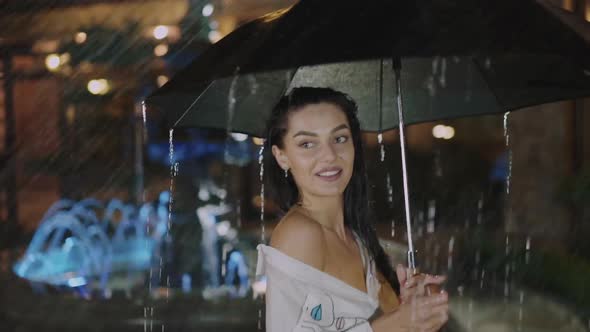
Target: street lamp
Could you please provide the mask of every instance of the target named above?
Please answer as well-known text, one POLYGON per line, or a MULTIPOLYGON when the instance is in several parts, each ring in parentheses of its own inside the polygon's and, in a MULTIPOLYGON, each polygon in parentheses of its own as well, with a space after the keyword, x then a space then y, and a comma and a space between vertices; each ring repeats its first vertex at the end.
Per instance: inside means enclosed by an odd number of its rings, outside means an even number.
POLYGON ((62 63, 61 64, 61 59, 59 55, 55 54, 50 54, 46 56, 45 60, 45 64, 48 70, 52 71, 56 71, 62 63))
POLYGON ((212 4, 207 4, 203 7, 202 11, 202 15, 206 17, 207 17, 211 16, 214 10, 214 8, 212 4))
POLYGON ((163 25, 158 25, 160 26, 156 26, 153 31, 154 38, 161 40, 167 37, 169 33, 169 29, 168 27, 163 25))
POLYGON ((92 94, 97 95, 106 95, 110 90, 110 84, 108 80, 104 79, 93 79, 88 82, 87 87, 88 91, 92 94))

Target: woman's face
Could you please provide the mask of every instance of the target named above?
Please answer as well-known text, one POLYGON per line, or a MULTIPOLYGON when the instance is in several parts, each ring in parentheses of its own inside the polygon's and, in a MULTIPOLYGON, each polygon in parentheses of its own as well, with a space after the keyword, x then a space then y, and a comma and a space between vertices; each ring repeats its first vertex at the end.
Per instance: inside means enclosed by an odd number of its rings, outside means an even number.
POLYGON ((287 130, 283 140, 283 148, 273 145, 272 151, 279 165, 284 169, 288 169, 303 197, 314 196, 319 197, 341 195, 344 191, 352 175, 355 151, 349 123, 345 114, 340 107, 330 103, 308 104, 300 109, 290 112, 287 119, 287 130))

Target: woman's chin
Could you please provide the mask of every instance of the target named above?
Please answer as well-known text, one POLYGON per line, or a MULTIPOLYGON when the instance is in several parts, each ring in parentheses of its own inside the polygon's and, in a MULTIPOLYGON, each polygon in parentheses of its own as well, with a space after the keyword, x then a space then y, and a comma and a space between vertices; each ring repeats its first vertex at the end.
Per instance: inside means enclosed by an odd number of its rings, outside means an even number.
POLYGON ((344 192, 345 187, 337 186, 330 187, 328 186, 322 186, 321 188, 317 188, 313 191, 313 195, 319 197, 335 197, 342 196, 344 192))

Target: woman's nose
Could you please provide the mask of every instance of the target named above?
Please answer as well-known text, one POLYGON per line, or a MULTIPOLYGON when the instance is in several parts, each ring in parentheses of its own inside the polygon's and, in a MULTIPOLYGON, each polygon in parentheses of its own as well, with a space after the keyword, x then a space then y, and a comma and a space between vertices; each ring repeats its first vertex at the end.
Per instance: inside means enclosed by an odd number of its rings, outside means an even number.
POLYGON ((327 161, 334 161, 337 157, 337 153, 335 147, 331 144, 326 144, 325 143, 321 158, 327 161))

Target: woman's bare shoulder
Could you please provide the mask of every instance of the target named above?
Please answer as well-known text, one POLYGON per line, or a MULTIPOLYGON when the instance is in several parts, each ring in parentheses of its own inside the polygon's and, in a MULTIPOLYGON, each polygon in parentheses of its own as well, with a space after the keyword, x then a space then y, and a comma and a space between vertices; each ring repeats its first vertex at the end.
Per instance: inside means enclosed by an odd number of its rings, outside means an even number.
POLYGON ((281 219, 272 233, 270 245, 291 257, 300 261, 317 269, 323 270, 325 253, 325 243, 322 229, 319 223, 305 215, 296 211, 291 211, 281 219))

